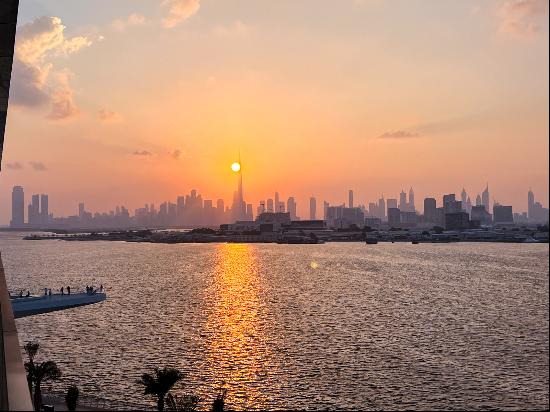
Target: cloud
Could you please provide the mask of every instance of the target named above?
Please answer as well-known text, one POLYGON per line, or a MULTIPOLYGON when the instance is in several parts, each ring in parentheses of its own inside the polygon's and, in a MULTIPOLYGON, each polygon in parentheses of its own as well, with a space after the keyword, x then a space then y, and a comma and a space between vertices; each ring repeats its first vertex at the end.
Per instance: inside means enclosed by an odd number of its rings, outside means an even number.
POLYGON ((6 164, 7 169, 16 170, 20 170, 24 168, 22 164, 18 162, 11 162, 6 164))
POLYGON ((145 157, 152 156, 152 153, 146 150, 137 150, 133 152, 133 155, 136 156, 145 157))
POLYGON ((166 28, 172 28, 176 27, 179 23, 187 19, 193 15, 199 10, 200 6, 200 0, 164 0, 162 4, 168 8, 168 16, 163 19, 163 26, 166 28))
POLYGON ((501 33, 529 38, 536 36, 540 32, 542 22, 546 20, 546 16, 548 12, 548 0, 507 0, 498 8, 498 16, 500 20, 499 31, 501 33))
POLYGON ((74 94, 69 84, 69 77, 72 75, 67 70, 56 74, 58 86, 52 93, 51 98, 51 110, 47 117, 48 119, 56 121, 69 119, 78 115, 80 111, 74 102, 73 94, 74 94))
POLYGON ((59 17, 40 17, 18 29, 15 48, 12 82, 12 92, 9 100, 16 105, 34 108, 48 104, 52 105, 49 119, 65 119, 78 113, 73 100, 73 92, 69 83, 69 76, 67 70, 56 70, 51 60, 52 57, 67 56, 91 45, 91 41, 87 37, 81 36, 70 38, 65 37, 65 27, 59 17))
POLYGON ((216 35, 221 37, 238 36, 245 36, 249 34, 251 30, 250 26, 238 20, 230 24, 225 26, 221 25, 214 27, 213 32, 216 35))
POLYGON ((101 108, 98 112, 98 116, 101 121, 106 122, 114 122, 122 120, 122 116, 118 113, 114 111, 105 108, 101 108))
POLYGON ((398 130, 396 131, 386 132, 378 137, 381 139, 405 139, 419 137, 420 133, 403 130, 398 130))
POLYGON ((134 13, 123 19, 117 19, 112 22, 111 25, 116 31, 122 32, 126 30, 127 28, 137 26, 143 25, 146 23, 146 19, 144 16, 134 13))
POLYGON ((29 163, 33 170, 40 172, 47 171, 48 169, 44 163, 36 161, 31 161, 29 163))

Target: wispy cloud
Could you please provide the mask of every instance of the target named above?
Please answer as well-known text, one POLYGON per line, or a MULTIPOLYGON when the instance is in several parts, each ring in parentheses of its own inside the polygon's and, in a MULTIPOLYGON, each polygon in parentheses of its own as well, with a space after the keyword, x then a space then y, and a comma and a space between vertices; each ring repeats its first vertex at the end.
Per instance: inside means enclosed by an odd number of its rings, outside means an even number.
POLYGON ((163 26, 166 28, 175 28, 178 24, 194 15, 200 8, 200 0, 164 0, 162 4, 168 8, 168 16, 163 19, 163 26))
POLYGON ((132 27, 143 25, 146 23, 146 18, 142 15, 134 13, 123 19, 118 19, 114 20, 111 24, 114 30, 121 32, 125 31, 127 28, 132 27))
POLYGON ((404 130, 395 130, 397 131, 392 131, 386 132, 379 136, 379 139, 406 139, 418 137, 421 135, 417 132, 410 131, 404 130))
POLYGON ((145 157, 152 156, 152 153, 150 151, 144 150, 137 150, 132 153, 134 156, 145 157))
POLYGON ((498 9, 498 16, 500 20, 499 32, 516 36, 528 38, 534 37, 540 32, 542 23, 545 20, 548 13, 548 0, 507 0, 502 3, 498 9))
POLYGON ((251 27, 248 25, 238 20, 237 20, 227 25, 219 25, 214 27, 213 31, 214 35, 222 37, 239 36, 244 36, 248 35, 251 31, 251 27))
POLYGON ((19 162, 10 162, 6 164, 6 168, 12 170, 20 170, 24 168, 23 164, 22 164, 19 162))
POLYGON ((73 100, 73 92, 69 82, 69 75, 67 70, 57 70, 50 58, 61 55, 69 55, 91 45, 91 40, 83 36, 69 38, 65 37, 65 27, 59 17, 40 17, 18 29, 13 68, 12 92, 10 99, 14 104, 25 107, 39 107, 47 104, 51 104, 51 111, 48 117, 53 120, 60 120, 77 115, 78 111, 73 100))
POLYGON ((106 108, 101 108, 98 112, 98 118, 103 122, 115 122, 120 121, 122 120, 122 116, 118 113, 114 111, 110 110, 106 108))
POLYGON ((29 163, 31 167, 34 171, 43 172, 48 170, 48 169, 44 163, 37 161, 30 161, 29 163))

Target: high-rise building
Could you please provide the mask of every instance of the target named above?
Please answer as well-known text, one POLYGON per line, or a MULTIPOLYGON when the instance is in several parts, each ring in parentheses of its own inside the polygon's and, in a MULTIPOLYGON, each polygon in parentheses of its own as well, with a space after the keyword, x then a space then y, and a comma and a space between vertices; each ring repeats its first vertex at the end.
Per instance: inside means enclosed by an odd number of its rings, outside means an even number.
POLYGON ((348 193, 348 206, 349 208, 353 208, 354 206, 354 195, 353 190, 349 190, 348 193))
POLYGON ((407 197, 406 193, 402 190, 400 194, 399 203, 399 209, 404 211, 407 210, 407 197))
POLYGON ((465 206, 466 206, 467 202, 467 194, 464 188, 463 189, 461 193, 461 197, 462 205, 465 206))
POLYGON ((436 199, 432 198, 425 198, 424 201, 424 221, 427 223, 436 223, 437 215, 437 206, 436 199))
POLYGON ((49 199, 48 195, 44 194, 43 193, 40 197, 40 222, 43 224, 47 224, 49 220, 49 199))
POLYGON ((310 212, 309 214, 310 220, 316 220, 316 208, 317 210, 316 198, 312 196, 311 198, 310 196, 310 212))
POLYGON ((487 183, 486 189, 483 191, 481 199, 482 199, 482 205, 485 206, 486 211, 489 211, 490 209, 490 195, 488 185, 487 183))
POLYGON ((28 206, 28 223, 31 225, 38 225, 40 222, 40 197, 38 194, 34 194, 33 196, 32 194, 31 202, 28 206))
POLYGON ((381 219, 385 219, 386 215, 386 204, 383 193, 378 201, 378 213, 376 217, 380 218, 381 219))
POLYGON ((412 186, 409 191, 409 195, 408 210, 410 212, 414 212, 416 211, 415 204, 414 192, 412 186))
POLYGON ((298 220, 297 217, 297 209, 296 202, 294 197, 289 197, 287 203, 287 210, 290 215, 291 219, 291 221, 294 220, 298 220))
POLYGON ((11 227, 24 227, 24 210, 25 206, 24 195, 24 191, 23 187, 19 186, 15 186, 12 190, 12 216, 10 224, 11 227))
POLYGON ((401 213, 400 209, 391 207, 389 207, 388 210, 388 223, 391 229, 392 228, 399 228, 401 224, 401 213))
POLYGON ((475 206, 482 206, 482 203, 481 196, 478 194, 476 198, 476 202, 475 206))
POLYGON ((533 220, 534 219, 533 212, 535 201, 534 193, 533 193, 531 189, 529 189, 528 194, 528 218, 529 220, 533 220))
POLYGON ((512 206, 505 206, 497 204, 494 204, 493 209, 493 219, 494 223, 513 223, 513 211, 512 206))
POLYGON ((274 212, 281 212, 280 207, 280 202, 279 193, 276 191, 274 195, 274 212))
POLYGON ((274 203, 273 199, 267 199, 267 212, 272 213, 275 211, 274 208, 274 203))
POLYGON ((242 163, 239 155, 239 160, 238 162, 240 166, 239 170, 237 172, 237 189, 235 192, 232 207, 233 222, 247 220, 247 206, 244 200, 243 187, 243 170, 242 163))
POLYGON ((388 210, 391 208, 398 208, 398 203, 397 199, 387 199, 386 204, 386 210, 388 210))
POLYGON ((78 215, 81 219, 84 216, 85 212, 85 204, 82 202, 80 202, 78 206, 78 215))

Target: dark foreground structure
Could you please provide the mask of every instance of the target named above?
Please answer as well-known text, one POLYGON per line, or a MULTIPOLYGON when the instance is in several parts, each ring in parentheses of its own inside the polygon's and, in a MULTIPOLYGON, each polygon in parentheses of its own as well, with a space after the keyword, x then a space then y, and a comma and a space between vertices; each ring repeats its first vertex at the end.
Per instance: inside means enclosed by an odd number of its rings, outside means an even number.
MULTIPOLYGON (((4 270, 0 255, 0 410, 33 410, 20 349, 18 336, 13 313, 12 306, 7 288, 4 270)), ((11 74, 13 60, 18 8, 19 0, 0 0, 0 168, 1 162, 6 124, 11 74)))

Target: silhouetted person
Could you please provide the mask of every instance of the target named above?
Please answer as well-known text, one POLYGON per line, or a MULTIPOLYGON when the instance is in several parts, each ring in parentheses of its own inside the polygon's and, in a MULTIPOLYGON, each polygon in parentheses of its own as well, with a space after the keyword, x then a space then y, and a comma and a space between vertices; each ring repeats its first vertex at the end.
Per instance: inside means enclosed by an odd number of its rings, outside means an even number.
POLYGON ((48 291, 49 296, 53 295, 52 294, 51 287, 48 291))
POLYGON ((48 289, 46 288, 44 288, 44 294, 46 297, 48 293, 48 289))
POLYGON ((62 296, 63 294, 64 296, 64 287, 61 287, 60 291, 62 296))
POLYGON ((71 288, 69 287, 71 286, 67 286, 67 294, 71 295, 70 294, 71 288))
POLYGON ((24 296, 23 295, 23 291, 20 291, 19 296, 20 297, 24 296))
POLYGON ((26 297, 29 297, 30 295, 30 291, 27 291, 26 297))
POLYGON ((99 290, 101 291, 99 292, 103 292, 103 287, 101 283, 100 288, 99 290))

